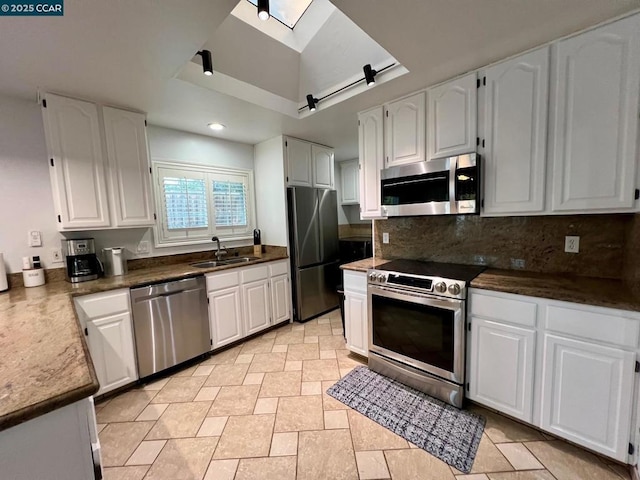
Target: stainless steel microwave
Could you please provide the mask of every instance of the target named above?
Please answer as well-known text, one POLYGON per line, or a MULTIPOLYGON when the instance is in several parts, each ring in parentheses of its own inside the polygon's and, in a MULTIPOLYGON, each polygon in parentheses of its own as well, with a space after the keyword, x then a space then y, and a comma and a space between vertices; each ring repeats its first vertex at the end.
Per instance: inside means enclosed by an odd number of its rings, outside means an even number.
POLYGON ((389 216, 446 215, 451 214, 478 214, 480 206, 480 157, 475 153, 468 154, 415 163, 381 170, 381 199, 383 210, 389 216))

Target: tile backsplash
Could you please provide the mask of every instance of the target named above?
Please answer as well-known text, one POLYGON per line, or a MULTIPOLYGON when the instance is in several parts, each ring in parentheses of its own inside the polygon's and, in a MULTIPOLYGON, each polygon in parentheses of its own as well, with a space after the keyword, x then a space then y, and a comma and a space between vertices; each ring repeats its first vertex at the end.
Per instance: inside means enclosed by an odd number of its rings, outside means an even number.
POLYGON ((403 258, 469 264, 483 264, 495 268, 510 269, 519 268, 530 271, 552 273, 561 273, 619 279, 633 276, 640 283, 639 253, 632 246, 640 242, 640 220, 631 214, 613 214, 607 215, 540 216, 518 217, 440 216, 398 217, 375 221, 375 251, 377 257, 390 259, 403 258), (580 237, 579 253, 565 253, 563 246, 567 235, 580 237), (385 232, 389 234, 389 244, 382 243, 382 236, 385 232))

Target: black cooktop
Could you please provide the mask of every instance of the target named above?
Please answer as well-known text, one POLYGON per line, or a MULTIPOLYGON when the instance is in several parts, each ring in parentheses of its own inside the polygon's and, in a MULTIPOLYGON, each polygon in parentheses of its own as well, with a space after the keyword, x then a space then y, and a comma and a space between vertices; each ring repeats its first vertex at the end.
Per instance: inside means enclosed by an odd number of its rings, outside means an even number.
POLYGON ((393 260, 376 268, 376 270, 380 270, 401 273, 417 275, 428 277, 440 277, 446 279, 464 281, 468 283, 486 269, 486 266, 431 262, 426 262, 414 260, 393 260))

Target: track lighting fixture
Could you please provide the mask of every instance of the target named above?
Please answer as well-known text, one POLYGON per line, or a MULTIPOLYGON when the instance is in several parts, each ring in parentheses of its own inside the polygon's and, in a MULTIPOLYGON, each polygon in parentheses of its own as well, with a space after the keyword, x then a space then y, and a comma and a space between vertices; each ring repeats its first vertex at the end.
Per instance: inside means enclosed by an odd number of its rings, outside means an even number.
POLYGON ((375 70, 373 70, 370 64, 368 64, 363 67, 363 69, 367 86, 371 86, 375 84, 375 76, 379 73, 375 70))
POLYGON ((308 94, 306 97, 309 110, 312 112, 316 110, 316 106, 319 101, 316 97, 315 99, 312 94, 308 94))
POLYGON ((269 19, 270 18, 269 5, 269 0, 258 0, 257 3, 258 16, 261 20, 265 21, 269 19))
POLYGON ((202 57, 202 63, 203 71, 205 75, 210 76, 213 74, 213 67, 212 56, 211 51, 207 50, 201 50, 196 53, 202 57))

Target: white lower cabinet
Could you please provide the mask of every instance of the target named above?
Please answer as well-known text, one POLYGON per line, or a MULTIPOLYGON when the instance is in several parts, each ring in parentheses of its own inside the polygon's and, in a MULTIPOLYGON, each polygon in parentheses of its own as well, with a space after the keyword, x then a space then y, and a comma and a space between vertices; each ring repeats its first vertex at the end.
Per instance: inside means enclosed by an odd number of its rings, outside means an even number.
POLYGON ((541 427, 550 432, 591 449, 621 461, 626 461, 627 457, 632 413, 633 381, 636 353, 620 349, 545 333, 544 342, 542 381, 542 406, 541 427))
POLYGON ((75 299, 76 310, 86 337, 89 350, 100 386, 96 395, 100 395, 136 381, 138 377, 135 358, 129 295, 129 289, 123 289, 79 297, 75 299))
POLYGON ((345 270, 343 274, 344 276, 344 289, 345 301, 344 305, 345 325, 345 335, 347 348, 351 351, 367 357, 368 353, 369 334, 368 330, 368 309, 367 286, 366 272, 360 272, 345 270))
POLYGON ((245 330, 247 336, 258 332, 268 327, 271 323, 271 312, 269 294, 269 280, 265 279, 247 284, 242 284, 243 313, 245 324, 245 330))
POLYGON ((470 364, 472 368, 469 373, 469 398, 501 411, 526 422, 532 422, 532 399, 534 371, 535 330, 488 320, 477 317, 471 317, 471 333, 470 364))
POLYGON ((283 260, 216 273, 206 274, 209 310, 210 329, 212 333, 212 350, 237 341, 290 318, 290 297, 288 267, 288 260, 283 260))
POLYGON ((210 292, 208 295, 210 324, 212 337, 212 350, 237 341, 243 337, 242 312, 240 285, 228 288, 210 292))
POLYGON ((640 313, 532 297, 481 290, 471 288, 469 300, 471 328, 467 366, 470 399, 537 426, 551 433, 619 461, 631 463, 635 460, 629 453, 629 445, 635 442, 631 426, 634 396, 638 388, 635 371, 640 335, 640 313))

